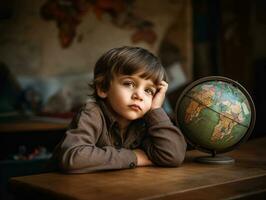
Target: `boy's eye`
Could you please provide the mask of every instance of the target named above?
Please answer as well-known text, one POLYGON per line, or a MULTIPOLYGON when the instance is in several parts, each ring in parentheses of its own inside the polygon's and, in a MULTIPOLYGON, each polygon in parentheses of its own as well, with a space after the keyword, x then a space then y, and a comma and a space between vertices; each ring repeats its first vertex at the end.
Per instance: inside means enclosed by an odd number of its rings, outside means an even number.
POLYGON ((131 87, 134 87, 135 85, 133 81, 125 81, 124 80, 123 85, 131 87))
POLYGON ((151 88, 147 88, 145 91, 146 93, 152 96, 156 95, 155 94, 155 90, 151 88))

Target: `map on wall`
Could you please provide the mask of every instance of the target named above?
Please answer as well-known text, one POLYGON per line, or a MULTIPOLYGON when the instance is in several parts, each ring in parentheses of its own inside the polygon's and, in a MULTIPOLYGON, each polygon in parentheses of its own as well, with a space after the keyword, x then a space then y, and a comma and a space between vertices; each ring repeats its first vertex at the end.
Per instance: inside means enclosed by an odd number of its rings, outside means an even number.
POLYGON ((157 36, 154 30, 154 24, 150 21, 145 19, 140 16, 135 14, 134 9, 133 11, 135 1, 121 0, 98 0, 92 1, 86 0, 82 1, 64 0, 65 1, 57 0, 47 0, 42 6, 40 10, 41 15, 43 19, 48 20, 52 20, 56 22, 57 26, 59 32, 58 35, 60 42, 62 48, 67 48, 72 44, 73 40, 77 35, 77 27, 81 22, 85 14, 90 11, 92 11, 100 22, 106 13, 110 18, 113 25, 119 28, 128 29, 136 29, 130 38, 133 43, 137 43, 143 41, 149 44, 153 44, 156 40, 157 36))

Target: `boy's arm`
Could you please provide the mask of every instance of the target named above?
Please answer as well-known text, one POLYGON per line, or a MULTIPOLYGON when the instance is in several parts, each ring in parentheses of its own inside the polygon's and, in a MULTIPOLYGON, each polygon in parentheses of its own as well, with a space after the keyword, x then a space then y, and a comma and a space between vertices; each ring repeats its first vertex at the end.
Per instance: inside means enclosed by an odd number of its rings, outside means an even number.
POLYGON ((137 165, 137 159, 135 153, 131 150, 123 148, 117 149, 111 145, 109 146, 97 147, 96 144, 103 130, 103 123, 102 115, 94 109, 95 110, 83 110, 77 120, 77 127, 71 129, 66 132, 66 136, 62 142, 58 145, 54 153, 54 157, 59 164, 60 168, 69 173, 84 173, 92 171, 113 169, 132 168, 137 165))
POLYGON ((175 126, 173 124, 163 109, 161 108, 167 91, 168 85, 164 80, 158 86, 158 90, 154 97, 152 102, 151 109, 144 117, 148 127, 148 136, 143 143, 143 147, 145 150, 150 160, 154 163, 158 165, 165 166, 176 166, 180 165, 183 161, 185 156, 186 147, 186 143, 184 138, 179 129, 175 126))
POLYGON ((147 113, 144 118, 148 127, 148 134, 146 138, 143 142, 143 148, 151 161, 155 164, 162 166, 179 166, 183 162, 185 155, 187 145, 183 136, 180 130, 173 124, 168 116, 162 108, 158 108, 153 110, 152 110, 147 113))

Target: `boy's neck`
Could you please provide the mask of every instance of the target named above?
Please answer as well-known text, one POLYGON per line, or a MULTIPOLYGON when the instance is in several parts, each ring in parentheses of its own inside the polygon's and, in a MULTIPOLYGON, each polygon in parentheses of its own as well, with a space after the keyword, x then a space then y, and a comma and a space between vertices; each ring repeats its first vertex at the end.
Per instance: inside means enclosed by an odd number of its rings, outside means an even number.
POLYGON ((123 120, 119 119, 121 120, 116 121, 118 122, 119 129, 122 135, 125 131, 126 132, 128 126, 130 122, 131 121, 126 120, 128 121, 123 122, 123 120))
POLYGON ((126 132, 126 130, 129 125, 131 121, 120 116, 114 111, 107 101, 104 101, 104 102, 110 113, 115 119, 115 120, 118 124, 119 129, 121 133, 124 132, 126 132))

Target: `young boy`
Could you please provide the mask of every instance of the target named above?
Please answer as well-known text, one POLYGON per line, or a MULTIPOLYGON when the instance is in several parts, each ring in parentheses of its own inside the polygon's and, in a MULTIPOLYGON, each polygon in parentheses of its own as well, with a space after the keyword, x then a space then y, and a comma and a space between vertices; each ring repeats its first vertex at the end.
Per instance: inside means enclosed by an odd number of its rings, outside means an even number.
POLYGON ((95 65, 94 74, 94 78, 92 86, 94 90, 94 101, 88 101, 72 121, 70 128, 62 142, 57 146, 54 155, 60 168, 66 172, 71 173, 84 173, 99 170, 105 170, 131 168, 138 166, 144 166, 153 165, 173 167, 181 164, 185 156, 186 144, 183 136, 178 128, 174 126, 162 108, 163 103, 168 85, 165 80, 166 75, 163 67, 156 57, 146 50, 138 47, 123 47, 112 49, 102 55, 95 65))

